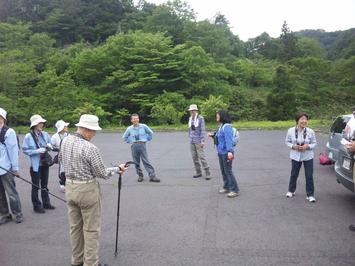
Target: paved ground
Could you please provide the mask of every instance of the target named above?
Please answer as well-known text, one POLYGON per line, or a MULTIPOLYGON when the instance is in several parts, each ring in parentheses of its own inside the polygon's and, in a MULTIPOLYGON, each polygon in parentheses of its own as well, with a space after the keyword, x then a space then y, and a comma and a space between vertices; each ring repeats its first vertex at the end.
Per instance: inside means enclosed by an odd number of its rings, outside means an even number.
MULTIPOLYGON (((150 159, 163 183, 153 184, 146 181, 137 184, 133 167, 124 177, 121 202, 121 215, 119 237, 119 256, 114 258, 117 191, 117 177, 101 182, 103 195, 103 220, 100 255, 102 260, 110 265, 134 266, 147 265, 157 266, 176 265, 202 266, 211 265, 355 265, 355 234, 347 230, 348 225, 355 222, 355 195, 349 192, 335 181, 335 175, 332 166, 321 166, 315 161, 315 183, 317 203, 311 204, 305 201, 305 186, 303 169, 300 176, 296 197, 292 199, 285 199, 290 168, 287 148, 283 143, 285 131, 242 131, 240 144, 234 167, 241 190, 241 196, 231 200, 216 192, 221 183, 216 155, 211 143, 205 148, 214 178, 210 181, 192 179, 193 167, 189 152, 188 140, 185 133, 158 133, 148 147, 150 159)), ((15 266, 35 265, 39 266, 70 265, 70 247, 68 235, 68 225, 65 205, 54 198, 51 202, 58 208, 43 215, 33 213, 30 201, 30 186, 20 181, 16 181, 21 195, 25 220, 22 224, 9 223, 0 227, 0 266, 15 266)), ((130 159, 130 147, 121 141, 121 134, 98 134, 94 141, 100 148, 107 164, 130 159)), ((51 170, 49 187, 52 193, 61 195, 57 183, 55 166, 51 170)), ((21 154, 22 177, 28 177, 28 165, 21 154)), ((325 144, 325 136, 318 136, 319 145, 316 154, 324 150, 325 144)))

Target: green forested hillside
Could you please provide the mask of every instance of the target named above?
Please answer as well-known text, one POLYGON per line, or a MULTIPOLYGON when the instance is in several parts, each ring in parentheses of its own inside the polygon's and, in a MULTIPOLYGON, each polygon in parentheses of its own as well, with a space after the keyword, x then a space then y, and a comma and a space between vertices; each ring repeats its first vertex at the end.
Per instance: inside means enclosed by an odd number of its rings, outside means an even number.
POLYGON ((161 5, 156 5, 140 0, 137 6, 128 0, 0 0, 0 105, 8 110, 11 123, 15 125, 27 125, 30 114, 41 113, 52 123, 58 119, 74 121, 84 112, 96 113, 105 124, 116 124, 127 123, 127 114, 138 111, 146 120, 158 124, 179 124, 186 114, 186 107, 193 102, 199 104, 208 122, 213 120, 215 109, 228 108, 236 119, 247 120, 284 120, 292 118, 296 111, 303 110, 318 118, 329 118, 341 113, 348 112, 355 103, 355 29, 336 32, 325 32, 321 30, 306 30, 293 33, 286 22, 280 26, 280 37, 272 38, 266 33, 244 42, 231 32, 227 18, 219 13, 211 20, 197 21, 193 10, 184 2, 177 0, 161 5))

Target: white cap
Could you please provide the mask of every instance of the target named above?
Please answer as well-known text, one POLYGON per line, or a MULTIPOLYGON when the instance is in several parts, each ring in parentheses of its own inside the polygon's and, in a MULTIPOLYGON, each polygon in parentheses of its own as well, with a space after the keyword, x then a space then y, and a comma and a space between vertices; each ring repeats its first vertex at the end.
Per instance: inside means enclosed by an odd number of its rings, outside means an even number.
POLYGON ((30 121, 31 123, 30 128, 31 128, 38 125, 39 123, 43 123, 48 122, 40 116, 41 115, 36 114, 32 116, 31 115, 30 121))
POLYGON ((70 123, 65 122, 62 120, 60 120, 56 122, 55 126, 57 129, 57 133, 61 132, 64 128, 65 127, 69 125, 70 123))
POLYGON ((197 112, 198 109, 196 104, 191 104, 189 107, 188 111, 191 111, 196 110, 197 112))
POLYGON ((80 123, 75 124, 75 126, 80 127, 86 128, 92 130, 99 130, 103 129, 99 126, 99 119, 97 116, 88 114, 83 114, 85 115, 81 115, 79 122, 80 123))
POLYGON ((5 110, 2 108, 0 108, 0 116, 1 116, 6 120, 7 113, 6 110, 5 110))

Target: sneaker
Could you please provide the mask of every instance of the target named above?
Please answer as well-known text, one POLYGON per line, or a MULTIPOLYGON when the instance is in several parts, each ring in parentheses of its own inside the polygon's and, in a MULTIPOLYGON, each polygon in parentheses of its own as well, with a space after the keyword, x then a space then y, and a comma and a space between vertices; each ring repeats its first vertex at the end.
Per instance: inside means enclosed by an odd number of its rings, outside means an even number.
POLYGON ((143 176, 139 176, 137 181, 140 182, 144 181, 143 180, 143 176))
POLYGON ((230 192, 226 189, 223 188, 219 190, 219 193, 224 194, 224 193, 228 193, 230 192))
POLYGON ((11 221, 12 219, 12 215, 10 214, 6 215, 8 216, 4 216, 0 218, 0 225, 4 224, 11 221))
POLYGON ((65 193, 66 189, 65 191, 65 186, 64 185, 60 185, 60 191, 63 193, 65 193))
POLYGON ((287 192, 286 195, 287 198, 291 198, 296 195, 294 194, 296 193, 288 192, 287 192))
POLYGON ((239 193, 237 192, 232 191, 228 193, 227 196, 229 198, 233 198, 239 196, 239 193))
POLYGON ((202 177, 202 174, 200 173, 192 176, 194 177, 192 178, 197 178, 202 177))
POLYGON ((307 200, 312 203, 315 203, 316 201, 315 197, 313 196, 307 196, 306 199, 307 200))
POLYGON ((21 223, 23 220, 23 216, 21 212, 19 215, 18 213, 15 217, 15 222, 17 223, 21 223))

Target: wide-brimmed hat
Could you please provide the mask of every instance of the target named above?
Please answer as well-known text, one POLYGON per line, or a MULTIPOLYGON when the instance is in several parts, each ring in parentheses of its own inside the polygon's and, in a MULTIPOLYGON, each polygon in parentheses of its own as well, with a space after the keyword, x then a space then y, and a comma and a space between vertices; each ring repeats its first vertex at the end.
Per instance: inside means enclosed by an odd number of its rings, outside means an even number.
POLYGON ((4 118, 6 120, 7 113, 6 110, 5 110, 2 108, 0 108, 0 116, 4 118))
POLYGON ((30 128, 31 128, 38 125, 39 123, 43 123, 48 122, 40 116, 41 115, 36 114, 32 116, 31 115, 30 121, 31 123, 30 128))
POLYGON ((196 110, 197 112, 198 109, 196 104, 191 104, 189 107, 188 111, 192 111, 196 110))
POLYGON ((65 127, 69 125, 71 123, 68 123, 62 120, 60 120, 56 122, 55 126, 57 129, 57 133, 61 132, 64 128, 65 127))
POLYGON ((99 119, 97 116, 88 114, 83 114, 85 115, 81 115, 79 122, 80 123, 75 124, 75 126, 80 127, 86 128, 92 130, 99 130, 103 129, 99 126, 99 119))

